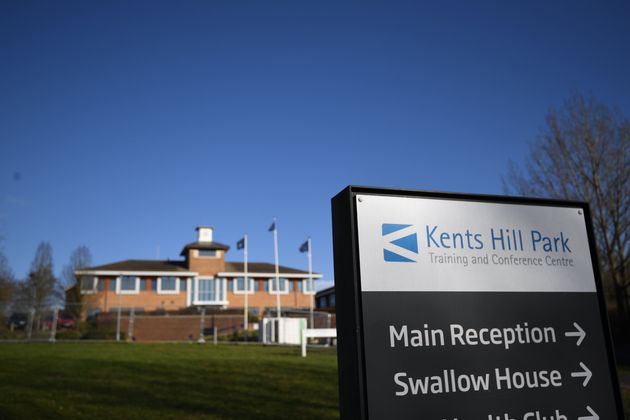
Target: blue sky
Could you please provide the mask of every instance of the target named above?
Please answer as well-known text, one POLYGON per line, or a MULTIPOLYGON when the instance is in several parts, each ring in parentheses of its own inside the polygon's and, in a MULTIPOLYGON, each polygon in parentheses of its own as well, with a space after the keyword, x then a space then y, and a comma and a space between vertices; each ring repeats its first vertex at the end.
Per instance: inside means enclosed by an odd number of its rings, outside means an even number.
POLYGON ((306 269, 307 259, 297 248, 309 235, 313 238, 314 268, 329 282, 333 280, 330 198, 349 184, 495 194, 502 192, 501 179, 510 159, 520 163, 544 122, 545 113, 575 91, 590 95, 630 116, 630 7, 628 2, 554 1, 476 2, 360 1, 228 1, 0 2, 0 234, 5 238, 2 246, 17 277, 25 277, 39 241, 51 242, 58 273, 75 247, 84 243, 92 250, 95 265, 130 258, 177 257, 183 245, 195 239, 195 225, 214 225, 216 240, 232 245, 228 260, 242 259, 234 244, 246 231, 250 237, 250 261, 273 261, 272 235, 266 229, 277 216, 281 264, 306 269))

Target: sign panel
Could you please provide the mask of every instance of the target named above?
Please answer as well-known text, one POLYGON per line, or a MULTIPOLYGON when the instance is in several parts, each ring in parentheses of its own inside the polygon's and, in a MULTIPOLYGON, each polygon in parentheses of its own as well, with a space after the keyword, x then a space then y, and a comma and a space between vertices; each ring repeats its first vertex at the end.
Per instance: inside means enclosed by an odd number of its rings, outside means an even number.
POLYGON ((588 208, 585 204, 548 201, 348 188, 333 200, 333 218, 342 418, 456 420, 586 420, 623 418, 617 381, 592 240, 588 208), (346 376, 355 374, 356 382, 346 376))

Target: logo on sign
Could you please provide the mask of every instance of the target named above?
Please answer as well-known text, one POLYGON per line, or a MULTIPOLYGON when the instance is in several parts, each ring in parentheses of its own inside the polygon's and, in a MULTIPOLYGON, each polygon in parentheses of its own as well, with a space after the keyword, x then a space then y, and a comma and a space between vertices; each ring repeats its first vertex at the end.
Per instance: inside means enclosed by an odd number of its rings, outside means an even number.
POLYGON ((384 240, 383 249, 384 261, 389 262, 416 262, 415 258, 418 253, 418 241, 417 234, 413 225, 409 224, 394 224, 384 223, 382 226, 382 237, 384 240))

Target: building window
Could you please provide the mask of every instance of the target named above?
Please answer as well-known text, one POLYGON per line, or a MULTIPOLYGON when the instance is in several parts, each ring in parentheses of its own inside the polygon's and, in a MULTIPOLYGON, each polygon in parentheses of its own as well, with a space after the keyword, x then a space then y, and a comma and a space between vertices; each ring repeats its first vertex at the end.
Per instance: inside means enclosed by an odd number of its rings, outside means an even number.
POLYGON ((311 294, 315 293, 314 280, 312 279, 304 279, 306 280, 302 280, 302 289, 305 294, 311 294))
MULTIPOLYGON (((241 294, 246 292, 245 287, 245 281, 244 277, 238 277, 240 278, 235 278, 233 281, 233 289, 234 293, 241 294)), ((255 287, 254 283, 254 279, 248 277, 249 289, 247 292, 249 294, 254 293, 255 287)))
POLYGON ((223 279, 205 278, 198 278, 196 281, 196 299, 195 304, 214 303, 225 303, 225 292, 224 288, 227 282, 223 279))
POLYGON ((329 299, 330 303, 330 307, 335 307, 336 304, 335 299, 335 295, 333 294, 331 295, 330 295, 329 299))
POLYGON ((216 257, 217 255, 217 251, 215 250, 200 249, 199 251, 198 249, 198 256, 201 257, 216 257))
POLYGON ((268 280, 269 284, 269 293, 276 294, 276 293, 281 294, 287 294, 288 292, 289 286, 289 282, 286 278, 282 278, 276 279, 277 278, 272 278, 268 280), (279 282, 279 286, 277 287, 276 283, 277 279, 279 282))
POLYGON ((92 276, 85 276, 80 278, 80 290, 81 294, 92 294, 96 292, 96 288, 97 278, 92 276))
POLYGON ((117 283, 118 289, 118 293, 123 294, 135 294, 139 293, 140 287, 140 278, 133 276, 120 276, 117 283))
POLYGON ((172 276, 165 276, 158 279, 157 290, 158 294, 178 294, 180 291, 179 278, 172 276))

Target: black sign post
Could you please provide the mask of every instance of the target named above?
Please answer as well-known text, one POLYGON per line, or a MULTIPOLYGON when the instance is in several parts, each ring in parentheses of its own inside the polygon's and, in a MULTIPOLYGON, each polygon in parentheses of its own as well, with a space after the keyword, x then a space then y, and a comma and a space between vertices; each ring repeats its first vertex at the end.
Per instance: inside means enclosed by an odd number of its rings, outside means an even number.
POLYGON ((505 197, 453 194, 349 187, 332 199, 334 253, 337 312, 340 400, 341 419, 512 420, 579 420, 624 419, 589 211, 586 203, 505 197))

